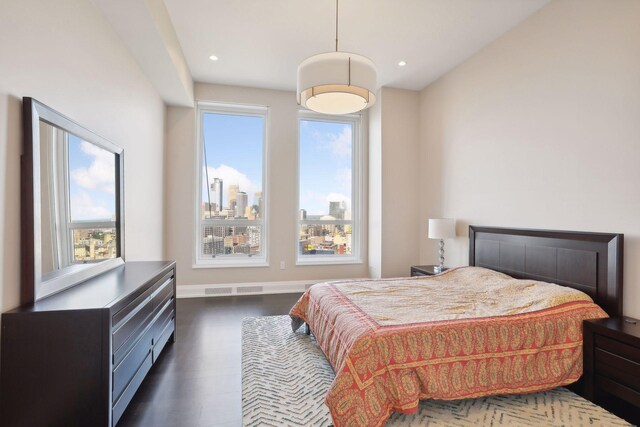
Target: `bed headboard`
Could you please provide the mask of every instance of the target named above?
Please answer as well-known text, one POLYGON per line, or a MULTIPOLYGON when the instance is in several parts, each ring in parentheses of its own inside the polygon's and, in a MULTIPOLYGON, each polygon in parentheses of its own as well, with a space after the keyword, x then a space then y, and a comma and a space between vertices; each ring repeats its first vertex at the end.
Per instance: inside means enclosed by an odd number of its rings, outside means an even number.
POLYGON ((489 268, 522 279, 531 279, 555 283, 577 289, 586 293, 612 317, 622 315, 623 234, 537 230, 469 226, 469 265, 489 268))

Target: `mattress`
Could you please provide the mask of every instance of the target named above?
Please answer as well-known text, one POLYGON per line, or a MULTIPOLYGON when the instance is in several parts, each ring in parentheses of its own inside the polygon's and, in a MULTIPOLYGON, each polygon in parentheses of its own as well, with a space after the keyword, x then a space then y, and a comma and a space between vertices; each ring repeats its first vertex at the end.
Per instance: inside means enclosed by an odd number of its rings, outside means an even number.
POLYGON ((294 331, 304 322, 309 324, 320 347, 336 372, 336 377, 325 398, 335 426, 382 426, 392 411, 415 413, 420 399, 458 399, 500 394, 525 393, 545 390, 575 382, 582 374, 582 323, 584 319, 607 317, 606 313, 585 294, 573 289, 543 282, 514 279, 504 274, 479 267, 462 267, 434 276, 424 277, 332 282, 314 285, 303 295, 290 312, 294 331))

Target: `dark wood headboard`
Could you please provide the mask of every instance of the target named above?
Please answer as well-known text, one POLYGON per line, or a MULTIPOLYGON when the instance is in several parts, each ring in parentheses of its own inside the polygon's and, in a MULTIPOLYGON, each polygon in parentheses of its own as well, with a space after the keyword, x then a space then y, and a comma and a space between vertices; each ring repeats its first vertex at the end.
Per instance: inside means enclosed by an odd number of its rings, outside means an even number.
POLYGON ((622 315, 623 266, 623 234, 537 230, 469 226, 469 265, 489 268, 520 279, 530 279, 550 282, 578 289, 586 293, 612 317, 622 315))

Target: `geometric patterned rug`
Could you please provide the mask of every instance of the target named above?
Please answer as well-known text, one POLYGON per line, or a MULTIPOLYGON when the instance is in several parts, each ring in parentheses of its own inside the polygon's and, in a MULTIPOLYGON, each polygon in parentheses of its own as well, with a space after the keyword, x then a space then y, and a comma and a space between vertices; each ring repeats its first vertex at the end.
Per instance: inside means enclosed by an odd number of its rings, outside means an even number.
MULTIPOLYGON (((324 402, 325 396, 334 377, 333 370, 313 338, 304 334, 303 328, 293 334, 289 316, 246 317, 242 323, 242 391, 243 425, 247 427, 264 426, 272 427, 291 426, 309 426, 326 427, 331 426, 330 413, 324 402)), ((409 415, 394 412, 385 427, 415 427, 420 426, 447 427, 516 426, 630 426, 625 421, 564 388, 560 387, 549 391, 523 395, 495 396, 454 401, 426 400, 421 402, 418 413, 409 415)))

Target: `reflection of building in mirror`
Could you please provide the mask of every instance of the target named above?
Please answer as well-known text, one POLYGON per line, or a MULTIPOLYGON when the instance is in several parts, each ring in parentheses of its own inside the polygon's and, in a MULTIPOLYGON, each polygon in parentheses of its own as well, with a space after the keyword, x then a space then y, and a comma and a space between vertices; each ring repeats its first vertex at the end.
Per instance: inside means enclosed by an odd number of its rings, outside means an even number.
POLYGON ((76 263, 115 258, 116 256, 116 228, 102 229, 91 229, 79 229, 73 230, 73 241, 74 253, 73 262, 76 263))
POLYGON ((116 204, 116 155, 61 129, 42 122, 40 122, 40 148, 41 208, 42 274, 48 274, 75 264, 84 264, 117 257, 116 204))

